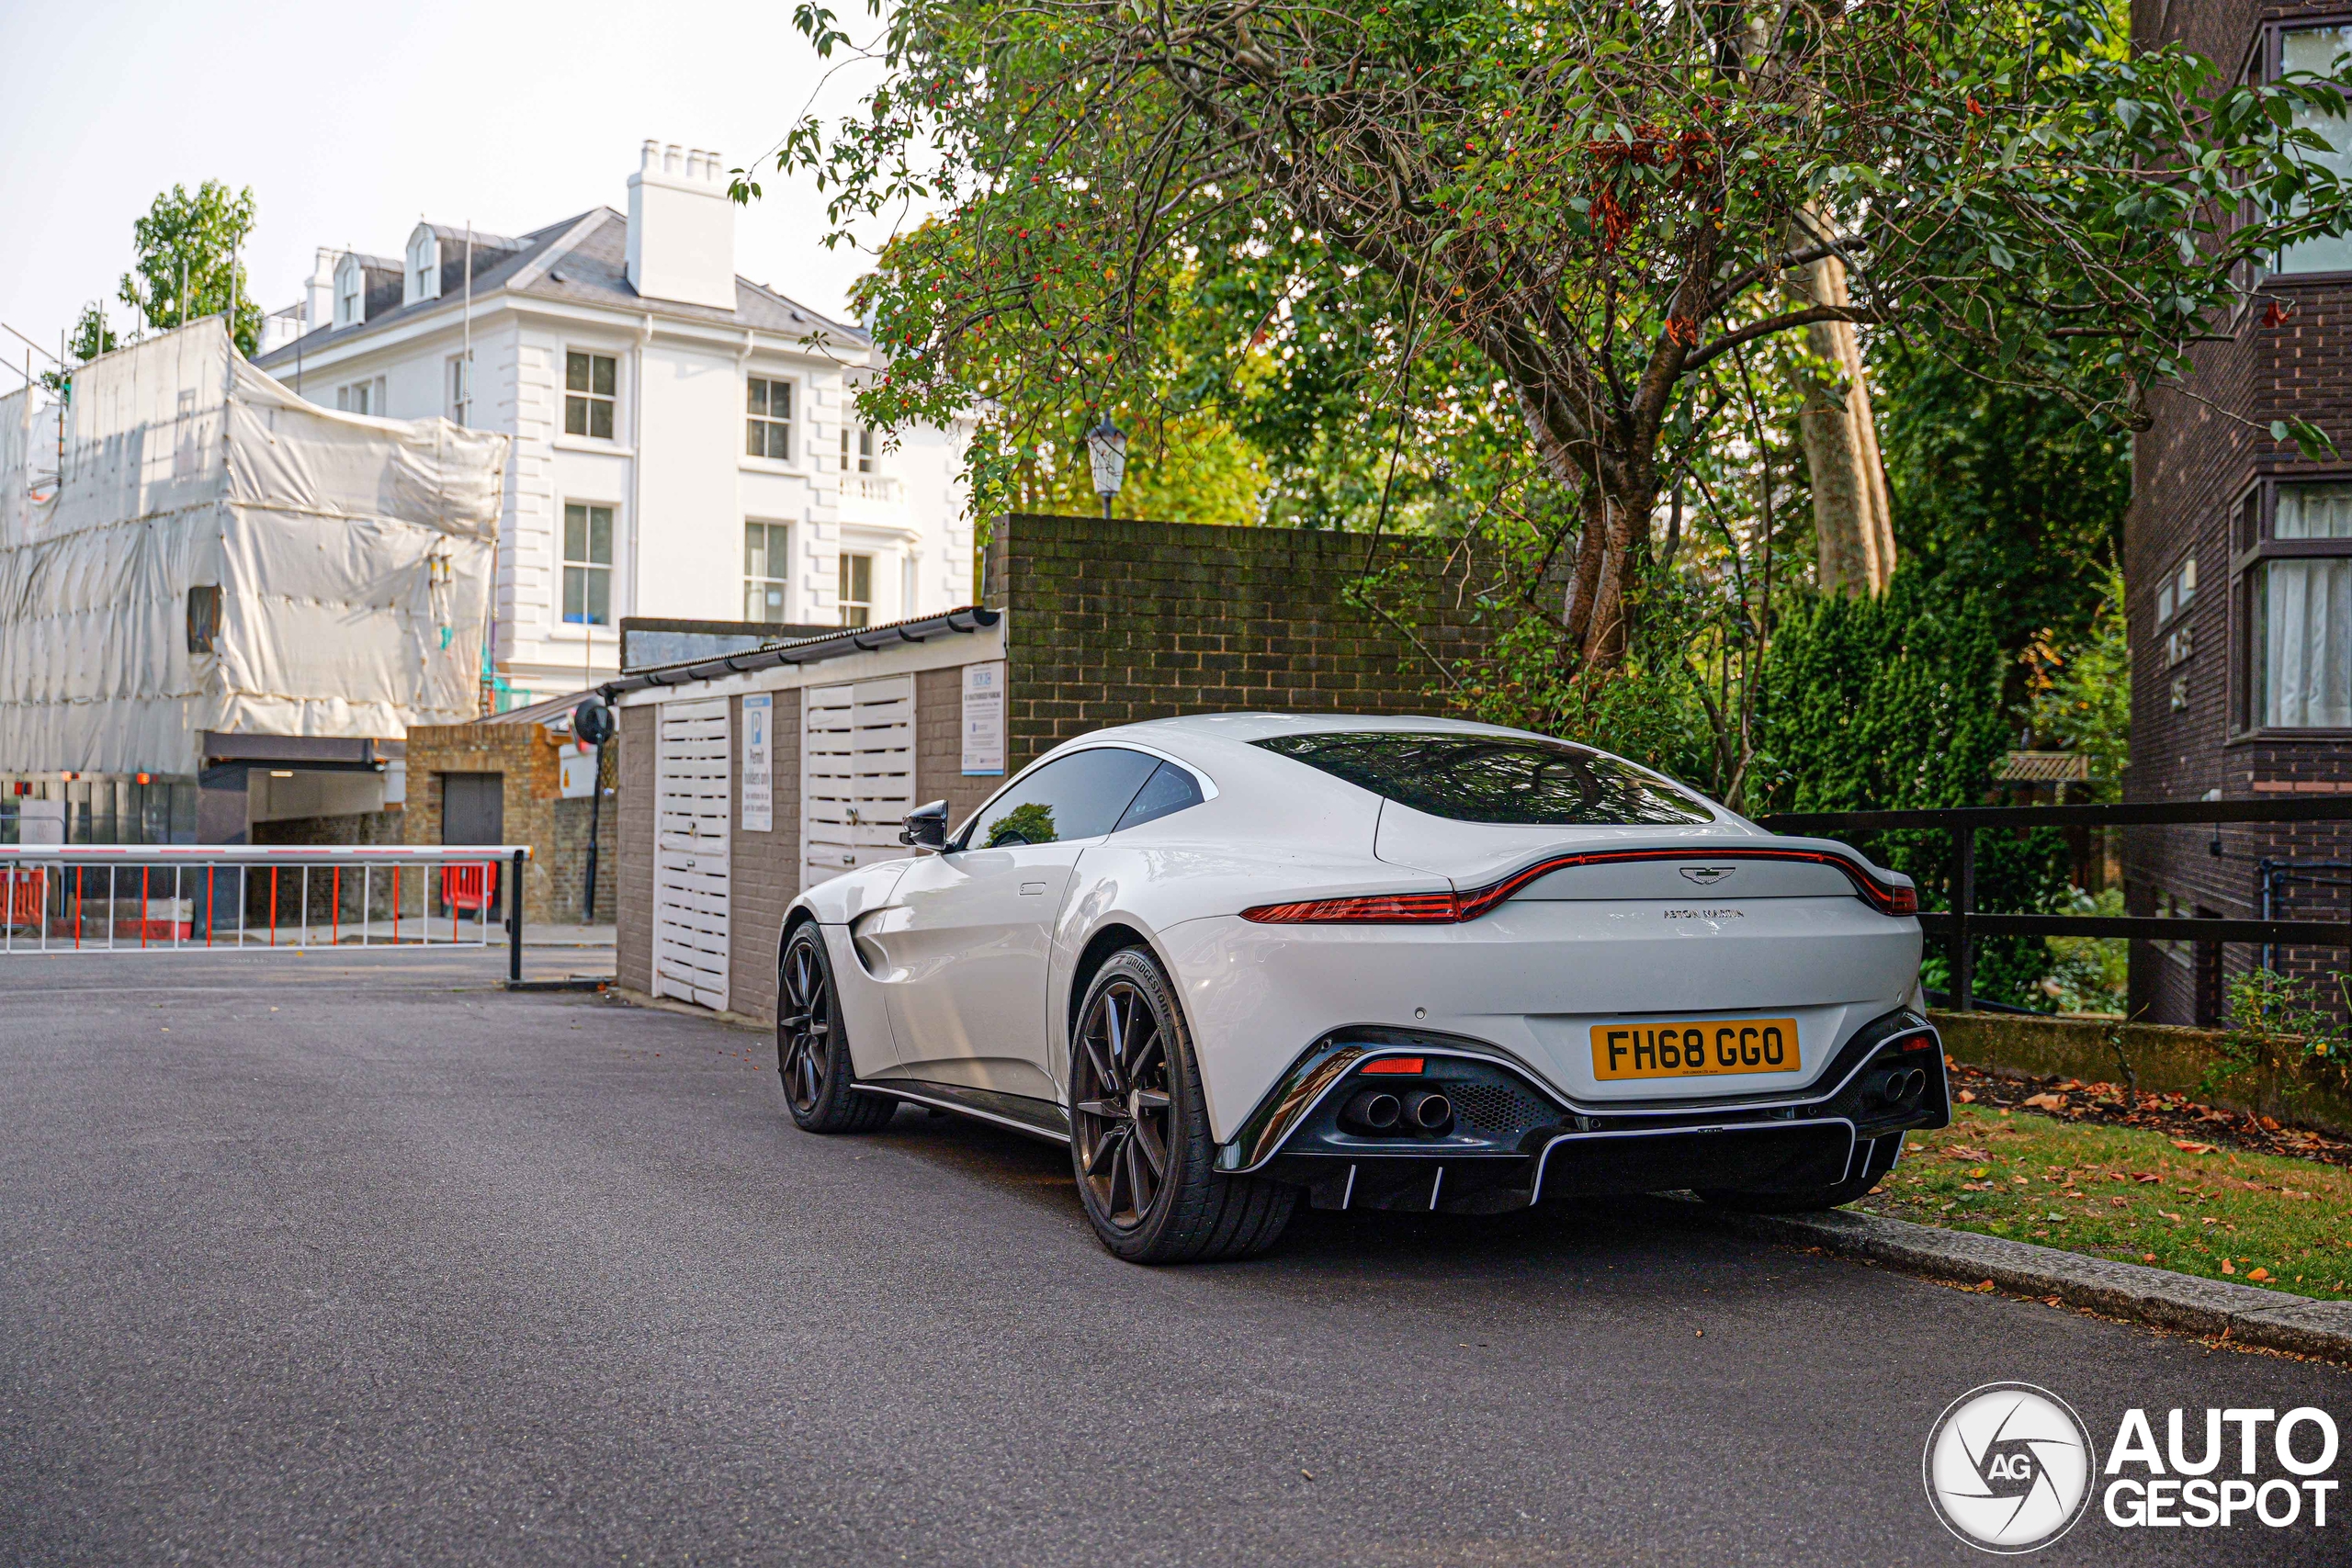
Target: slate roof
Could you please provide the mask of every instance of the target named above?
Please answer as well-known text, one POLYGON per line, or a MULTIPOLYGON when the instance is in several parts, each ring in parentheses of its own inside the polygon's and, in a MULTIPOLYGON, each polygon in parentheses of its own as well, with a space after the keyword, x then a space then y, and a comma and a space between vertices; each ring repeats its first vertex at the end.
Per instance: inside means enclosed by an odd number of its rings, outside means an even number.
MULTIPOLYGON (((514 239, 475 233, 473 291, 478 295, 510 290, 528 296, 634 310, 651 309, 667 317, 724 323, 792 336, 820 334, 836 343, 862 348, 869 340, 861 328, 833 320, 763 285, 737 276, 734 311, 675 301, 644 299, 628 282, 626 272, 627 219, 609 208, 599 208, 514 239)), ((462 257, 446 260, 442 297, 375 312, 370 289, 371 319, 352 327, 318 327, 254 361, 267 369, 333 344, 345 343, 456 305, 462 290, 462 257)), ((436 233, 463 246, 464 231, 431 224, 436 233)), ((399 273, 400 263, 362 256, 369 269, 381 265, 399 273)))

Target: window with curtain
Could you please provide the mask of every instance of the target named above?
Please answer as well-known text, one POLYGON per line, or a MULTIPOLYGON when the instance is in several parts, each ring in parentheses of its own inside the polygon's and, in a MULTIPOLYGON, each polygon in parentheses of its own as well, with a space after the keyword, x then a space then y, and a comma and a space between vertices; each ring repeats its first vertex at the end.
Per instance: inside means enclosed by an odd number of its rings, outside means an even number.
MULTIPOLYGON (((2283 30, 2278 38, 2278 75, 2300 73, 2331 76, 2340 60, 2352 53, 2352 27, 2339 25, 2283 30)), ((2274 271, 2279 274, 2352 271, 2352 236, 2314 238, 2289 246, 2278 254, 2274 271)), ((2330 154, 2315 155, 2320 163, 2344 177, 2352 177, 2352 117, 2322 114, 2306 107, 2295 109, 2294 126, 2315 132, 2331 147, 2330 154)))
POLYGON ((2352 482, 2279 485, 2275 501, 2271 534, 2273 547, 2295 547, 2297 555, 2268 554, 2251 571, 2249 600, 2253 715, 2258 726, 2274 728, 2352 728, 2352 482))
POLYGON ((786 604, 788 549, 788 525, 749 522, 745 525, 745 565, 744 619, 754 623, 779 624, 787 622, 786 604))

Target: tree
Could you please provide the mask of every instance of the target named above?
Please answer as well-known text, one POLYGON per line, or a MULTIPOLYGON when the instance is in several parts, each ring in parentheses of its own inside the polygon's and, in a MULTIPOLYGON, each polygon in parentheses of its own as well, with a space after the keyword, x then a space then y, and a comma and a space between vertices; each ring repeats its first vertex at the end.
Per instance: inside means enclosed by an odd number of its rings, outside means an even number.
MULTIPOLYGON (((102 304, 95 301, 86 304, 69 333, 65 345, 66 367, 87 363, 119 347, 120 340, 108 322, 102 304)), ((63 367, 43 372, 39 380, 52 392, 62 391, 70 378, 70 368, 63 367)))
MULTIPOLYGON (((1752 344, 1826 323, 1877 323, 1994 381, 2050 388, 2091 419, 2143 428, 2148 389, 2180 371, 2188 347, 2244 299, 2250 264, 2296 238, 2352 229, 2352 209, 2322 141, 2296 115, 2342 113, 2343 77, 2247 84, 2175 46, 2122 61, 2104 6, 2083 0, 1898 0, 1845 8, 1727 0, 1631 7, 1584 0, 902 0, 870 50, 887 75, 852 117, 794 126, 775 161, 828 189, 838 240, 921 200, 942 215, 893 243, 864 301, 894 368, 861 406, 882 423, 948 414, 980 398, 1110 406, 1154 381, 1152 360, 1197 272, 1239 261, 1283 284, 1268 316, 1219 319, 1224 360, 1239 364, 1278 320, 1327 291, 1365 357, 1395 365, 1385 391, 1403 407, 1419 355, 1435 349, 1484 367, 1521 427, 1532 464, 1562 503, 1554 525, 1571 564, 1563 646, 1578 667, 1610 671, 1625 657, 1651 524, 1705 425, 1702 372, 1752 344), (1834 258, 1846 271, 1847 296, 1789 299, 1785 286, 1834 258)), ((818 0, 801 0, 795 19, 823 56, 855 45, 818 0)), ((2278 426, 2274 437, 2323 442, 2308 426, 2278 426)))
POLYGON ((239 256, 243 243, 254 227, 256 203, 250 186, 232 194, 221 182, 208 180, 192 195, 178 184, 155 198, 148 212, 134 221, 134 269, 122 276, 117 297, 139 314, 148 327, 164 331, 208 314, 231 314, 232 333, 241 353, 257 353, 263 312, 254 301, 239 256))

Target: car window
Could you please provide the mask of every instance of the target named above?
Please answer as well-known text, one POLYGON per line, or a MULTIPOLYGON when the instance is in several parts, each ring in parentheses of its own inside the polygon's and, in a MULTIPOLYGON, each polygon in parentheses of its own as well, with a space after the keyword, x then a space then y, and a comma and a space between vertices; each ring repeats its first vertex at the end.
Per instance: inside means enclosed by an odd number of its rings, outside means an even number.
POLYGON ((1343 732, 1295 734, 1264 739, 1254 742, 1417 810, 1454 820, 1504 825, 1562 826, 1704 823, 1714 818, 1700 798, 1625 761, 1573 743, 1539 738, 1453 733, 1343 732))
POLYGON ((986 807, 963 841, 966 847, 991 848, 1094 837, 1110 832, 1159 763, 1158 759, 1128 750, 1105 747, 1073 753, 1033 771, 986 807))
POLYGON ((1196 780, 1187 770, 1163 761, 1146 782, 1115 826, 1119 830, 1143 824, 1203 803, 1204 797, 1196 780))

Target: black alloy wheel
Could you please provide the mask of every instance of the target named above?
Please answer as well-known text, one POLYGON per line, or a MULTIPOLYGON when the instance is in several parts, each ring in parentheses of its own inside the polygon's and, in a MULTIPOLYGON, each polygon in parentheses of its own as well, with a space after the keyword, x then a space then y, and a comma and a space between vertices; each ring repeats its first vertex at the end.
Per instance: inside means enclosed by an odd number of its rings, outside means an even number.
POLYGON ((1131 948, 1114 954, 1096 974, 1078 1011, 1069 1070, 1073 1165, 1084 1208, 1104 1247, 1122 1258, 1142 1264, 1247 1257, 1271 1247, 1287 1224, 1299 1194, 1295 1187, 1261 1177, 1219 1173, 1189 1032, 1168 976, 1148 949, 1131 948))
POLYGON ((1145 1222, 1167 1180, 1171 1107, 1166 1040, 1148 1001, 1133 979, 1115 976, 1096 990, 1079 1031, 1079 1054, 1073 1065, 1074 1128, 1080 1179, 1090 1188, 1091 1210, 1120 1232, 1132 1232, 1145 1222))
POLYGON ((894 1112, 897 1101, 886 1096, 856 1092, 848 1043, 836 1002, 837 988, 821 933, 814 922, 803 922, 789 936, 779 962, 776 1032, 779 1072, 791 1116, 801 1129, 817 1133, 862 1132, 882 1125, 894 1112))

